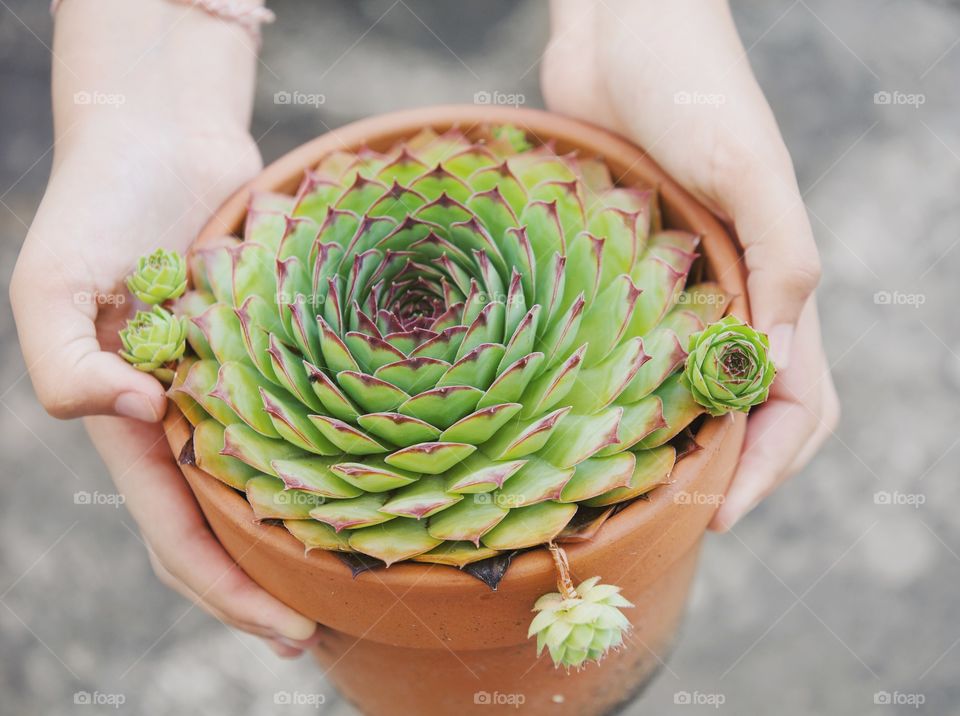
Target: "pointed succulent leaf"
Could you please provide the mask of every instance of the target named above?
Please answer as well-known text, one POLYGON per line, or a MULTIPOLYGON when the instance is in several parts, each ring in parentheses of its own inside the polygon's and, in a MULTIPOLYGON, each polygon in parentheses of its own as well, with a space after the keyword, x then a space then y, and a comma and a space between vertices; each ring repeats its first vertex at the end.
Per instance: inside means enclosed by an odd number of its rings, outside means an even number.
POLYGON ((511 509, 507 516, 481 538, 485 546, 499 550, 521 549, 547 543, 562 531, 577 510, 577 505, 546 501, 532 505, 511 509))
POLYGON ((445 441, 462 442, 474 445, 478 445, 488 440, 522 408, 520 403, 503 403, 479 409, 458 421, 441 433, 440 439, 445 441))
POLYGON ((614 488, 608 492, 583 501, 583 504, 594 507, 600 507, 614 504, 637 497, 668 481, 676 460, 676 452, 672 446, 666 445, 649 450, 635 452, 636 461, 630 479, 626 485, 614 488))
POLYGON ((389 448, 384 446, 362 431, 338 419, 321 415, 310 415, 309 418, 324 437, 345 453, 349 455, 369 455, 388 452, 389 448))
POLYGON ((397 517, 379 510, 388 501, 388 495, 384 493, 366 493, 354 498, 328 501, 311 509, 309 517, 329 525, 338 533, 346 529, 358 529, 384 523, 397 517))
POLYGON ((360 496, 364 491, 346 482, 330 469, 340 460, 328 457, 300 458, 271 460, 271 466, 275 474, 282 480, 286 488, 302 490, 335 499, 344 499, 360 496))
POLYGON ((695 419, 706 411, 704 407, 697 402, 684 382, 682 374, 675 374, 664 382, 658 390, 653 394, 661 401, 663 426, 655 430, 636 443, 636 447, 640 449, 648 449, 662 445, 676 436, 695 419))
POLYGON ((545 459, 560 467, 568 467, 575 466, 609 445, 616 443, 623 410, 619 408, 608 408, 592 415, 572 414, 567 415, 557 430, 552 431, 543 453, 545 459))
POLYGON ((342 371, 336 375, 337 382, 347 395, 366 412, 386 412, 394 410, 411 397, 391 383, 373 376, 355 371, 342 371))
POLYGON ((455 493, 479 493, 488 492, 500 487, 525 464, 525 460, 494 460, 480 453, 473 453, 449 469, 444 475, 446 490, 455 493))
POLYGON ((497 493, 497 498, 501 503, 515 507, 521 507, 549 500, 559 501, 563 489, 574 475, 575 468, 560 468, 543 460, 534 458, 527 461, 523 466, 497 493))
POLYGON ((284 525, 291 534, 303 543, 307 553, 314 549, 343 552, 351 552, 352 550, 349 545, 350 530, 338 532, 329 525, 312 519, 297 519, 295 520, 285 520, 284 525))
POLYGON ((476 494, 468 496, 463 500, 431 517, 428 524, 428 533, 434 538, 447 541, 468 541, 479 547, 480 538, 492 529, 507 516, 509 510, 494 503, 488 494, 476 494))
POLYGON ((274 426, 269 414, 264 407, 260 389, 271 387, 260 373, 246 363, 231 361, 220 366, 216 385, 210 394, 228 406, 251 428, 268 438, 279 438, 280 434, 274 426))
POLYGON ((478 546, 470 542, 454 541, 445 541, 428 552, 413 557, 413 561, 426 563, 447 565, 460 568, 473 563, 496 556, 498 552, 482 545, 478 546))
POLYGON ((193 435, 193 447, 196 464, 200 469, 236 489, 243 490, 246 483, 249 479, 261 473, 257 469, 235 458, 220 453, 224 447, 224 435, 225 429, 220 423, 213 419, 208 419, 196 424, 193 435))
POLYGON ((385 462, 367 458, 364 462, 342 462, 332 465, 331 469, 335 475, 366 492, 378 493, 387 491, 410 484, 416 481, 418 477, 415 473, 395 467, 385 462))
POLYGON ((418 519, 428 517, 449 507, 463 499, 463 495, 449 492, 445 488, 445 482, 443 478, 438 476, 423 477, 412 483, 393 492, 390 499, 380 508, 383 512, 397 516, 418 519))
POLYGON ((323 498, 314 494, 298 490, 285 489, 283 482, 271 476, 261 475, 247 480, 245 487, 247 499, 253 509, 255 520, 273 519, 290 520, 308 519, 310 510, 322 503, 323 498))
POLYGON ((544 354, 535 352, 518 359, 502 371, 498 377, 484 393, 477 404, 478 409, 502 403, 517 402, 530 382, 538 372, 544 360, 544 354))
POLYGON ((462 461, 476 450, 475 446, 470 444, 453 442, 425 442, 403 448, 386 456, 383 461, 392 466, 413 472, 427 474, 440 474, 462 461))
POLYGON ((622 412, 619 428, 617 441, 600 450, 596 454, 600 456, 609 456, 631 448, 639 442, 661 428, 666 427, 667 423, 664 417, 662 399, 654 394, 635 403, 621 406, 622 412))
POLYGON ((482 450, 494 459, 507 460, 525 456, 539 451, 562 423, 570 411, 570 407, 563 407, 541 417, 529 420, 515 419, 502 428, 494 437, 482 446, 482 450))
POLYGON ((260 393, 264 408, 275 429, 283 439, 309 452, 326 456, 339 454, 340 450, 321 433, 312 423, 309 418, 310 410, 299 401, 277 391, 272 391, 260 387, 260 393))
POLYGON ((480 398, 484 394, 479 390, 469 386, 451 386, 437 388, 419 394, 410 398, 400 405, 397 411, 402 414, 422 420, 431 424, 440 429, 445 429, 467 415, 475 409, 480 398))
POLYGON ((437 428, 421 420, 394 412, 372 413, 359 416, 357 420, 360 426, 369 433, 386 441, 402 447, 406 447, 418 443, 427 442, 437 439, 442 434, 437 428))
POLYGON ((426 523, 409 519, 395 519, 383 524, 352 530, 349 539, 349 545, 354 550, 377 558, 383 561, 388 567, 395 562, 411 558, 429 551, 439 545, 444 540, 433 537, 428 533, 426 523))
POLYGON ((221 454, 233 457, 255 468, 263 473, 276 476, 276 473, 272 465, 273 461, 303 457, 310 454, 285 441, 265 437, 244 424, 238 422, 226 426, 224 433, 224 444, 221 454))
POLYGON ((608 457, 592 457, 576 465, 574 477, 565 485, 561 494, 560 501, 566 503, 582 502, 609 492, 614 489, 629 486, 636 460, 635 456, 629 452, 622 452, 608 457))
POLYGON ((241 420, 234 411, 221 400, 210 395, 216 384, 220 365, 214 360, 198 360, 187 368, 187 373, 182 383, 171 389, 175 393, 182 393, 188 396, 198 404, 222 425, 227 426, 241 420))

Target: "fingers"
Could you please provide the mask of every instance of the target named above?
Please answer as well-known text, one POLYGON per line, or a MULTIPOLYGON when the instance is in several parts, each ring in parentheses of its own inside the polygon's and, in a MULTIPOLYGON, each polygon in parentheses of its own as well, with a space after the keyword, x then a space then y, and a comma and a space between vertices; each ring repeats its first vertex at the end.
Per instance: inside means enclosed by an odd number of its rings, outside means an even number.
POLYGON ((814 432, 799 452, 788 470, 788 474, 794 474, 802 469, 812 458, 837 427, 840 416, 840 403, 832 379, 822 381, 821 387, 820 408, 819 420, 814 432))
POLYGON ((193 603, 198 605, 227 626, 261 637, 264 643, 280 658, 296 658, 302 655, 304 651, 318 643, 320 634, 319 627, 311 638, 304 640, 293 640, 280 636, 274 631, 253 623, 237 619, 211 606, 184 583, 174 577, 158 559, 154 551, 148 547, 148 552, 153 570, 161 583, 180 594, 193 603))
POLYGON ((50 415, 64 419, 88 415, 121 415, 149 422, 161 420, 167 403, 163 387, 152 375, 136 370, 115 353, 102 351, 94 322, 97 316, 97 295, 90 289, 75 290, 78 284, 67 280, 49 265, 45 265, 35 246, 31 249, 25 248, 11 282, 10 296, 24 357, 39 400, 50 415))
POLYGON ((224 550, 210 530, 184 478, 174 463, 160 427, 134 421, 100 417, 86 420, 87 429, 101 454, 153 554, 160 579, 227 623, 249 632, 277 640, 286 640, 287 646, 301 650, 312 643, 317 627, 315 622, 283 604, 252 581, 224 550))
POLYGON ((839 407, 821 344, 815 303, 811 298, 801 315, 791 366, 779 374, 768 402, 753 411, 749 419, 743 453, 734 478, 722 504, 710 524, 711 529, 724 532, 732 527, 785 479, 801 469, 835 427, 839 414, 839 407))
POLYGON ((726 178, 721 182, 719 200, 722 210, 731 216, 744 249, 744 255, 749 274, 747 284, 754 326, 770 334, 773 361, 782 369, 789 363, 797 320, 820 278, 820 260, 806 213, 788 158, 784 151, 778 158, 739 156, 739 168, 725 171, 726 178))
POLYGON ((711 529, 724 532, 734 526, 742 517, 748 513, 784 479, 788 476, 788 469, 815 428, 816 420, 803 405, 787 400, 772 399, 749 418, 744 452, 733 481, 720 508, 711 522, 711 529))

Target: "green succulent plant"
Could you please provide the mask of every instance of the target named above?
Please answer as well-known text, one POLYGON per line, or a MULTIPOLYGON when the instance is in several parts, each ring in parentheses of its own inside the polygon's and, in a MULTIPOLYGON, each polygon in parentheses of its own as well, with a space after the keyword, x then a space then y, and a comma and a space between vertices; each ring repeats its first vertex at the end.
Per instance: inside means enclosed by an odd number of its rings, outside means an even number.
POLYGON ((685 367, 685 379, 695 399, 712 415, 720 415, 732 411, 748 412, 751 407, 765 401, 777 371, 769 355, 769 342, 766 335, 745 324, 734 316, 727 316, 721 320, 690 336, 688 349, 689 355, 685 367))
POLYGON ((599 661, 610 650, 622 646, 624 633, 630 629, 630 623, 619 609, 634 606, 621 595, 619 587, 599 583, 599 577, 593 577, 583 582, 569 593, 549 593, 539 598, 533 609, 538 612, 528 631, 528 637, 536 636, 538 655, 546 648, 556 666, 577 668, 590 661, 599 661))
POLYGON ((620 594, 619 586, 600 584, 600 577, 592 577, 574 588, 570 576, 567 555, 556 545, 550 543, 549 548, 556 564, 558 592, 546 594, 537 600, 533 609, 537 613, 528 630, 528 638, 536 635, 538 656, 546 647, 556 667, 579 668, 588 661, 600 661, 609 650, 622 646, 624 633, 630 630, 631 625, 620 609, 634 606, 620 594))
POLYGON ((153 374, 164 383, 170 383, 174 376, 175 364, 184 354, 186 346, 186 328, 185 321, 156 305, 151 311, 139 311, 120 332, 122 347, 120 355, 139 370, 153 374))
MULTIPOLYGON (((194 425, 193 448, 198 467, 246 494, 257 519, 279 520, 307 548, 363 553, 389 564, 409 560, 458 566, 560 539, 580 507, 607 507, 642 495, 668 479, 677 457, 670 441, 705 410, 682 378, 688 340, 723 315, 726 296, 713 282, 687 284, 699 239, 691 233, 661 228, 655 192, 617 186, 602 160, 557 152, 514 127, 490 127, 437 134, 429 129, 385 151, 332 152, 306 175, 296 194, 254 193, 242 235, 199 246, 190 256, 191 288, 172 308, 187 318, 190 355, 182 361, 170 394, 194 425)), ((567 612, 547 601, 542 608, 561 620, 567 612)), ((590 583, 581 598, 609 591, 590 583)), ((589 656, 607 636, 585 648, 589 656)))
POLYGON ((154 253, 140 258, 136 270, 127 278, 127 285, 132 294, 147 304, 159 304, 182 295, 187 287, 187 267, 185 259, 176 252, 158 248, 154 253))

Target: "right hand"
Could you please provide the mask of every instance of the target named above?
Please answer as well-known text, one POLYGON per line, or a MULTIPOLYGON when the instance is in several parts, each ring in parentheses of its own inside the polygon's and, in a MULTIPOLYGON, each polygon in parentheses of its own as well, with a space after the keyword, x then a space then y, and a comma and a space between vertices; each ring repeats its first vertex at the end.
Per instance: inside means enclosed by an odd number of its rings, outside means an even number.
POLYGON ((47 411, 57 418, 89 417, 86 427, 142 533, 158 578, 227 624, 264 637, 280 656, 296 656, 315 640, 316 624, 262 590, 236 565, 211 532, 168 447, 160 423, 166 409, 165 389, 153 376, 136 370, 117 355, 118 331, 135 307, 122 282, 139 257, 159 247, 185 251, 213 209, 261 168, 258 149, 245 129, 217 127, 187 131, 180 127, 139 125, 106 117, 91 130, 77 130, 60 141, 51 179, 21 252, 11 282, 10 293, 22 349, 37 395, 47 411))

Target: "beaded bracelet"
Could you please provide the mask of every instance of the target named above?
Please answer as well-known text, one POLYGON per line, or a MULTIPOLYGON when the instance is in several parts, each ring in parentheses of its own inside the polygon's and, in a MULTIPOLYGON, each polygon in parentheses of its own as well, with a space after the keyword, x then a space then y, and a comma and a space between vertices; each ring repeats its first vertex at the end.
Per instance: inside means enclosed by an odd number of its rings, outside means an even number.
MULTIPOLYGON (((275 14, 255 0, 172 0, 181 4, 193 6, 203 10, 212 15, 227 21, 236 22, 247 31, 258 45, 260 41, 260 28, 262 24, 268 24, 274 22, 275 14)), ((51 14, 55 14, 63 0, 51 0, 51 14)))

